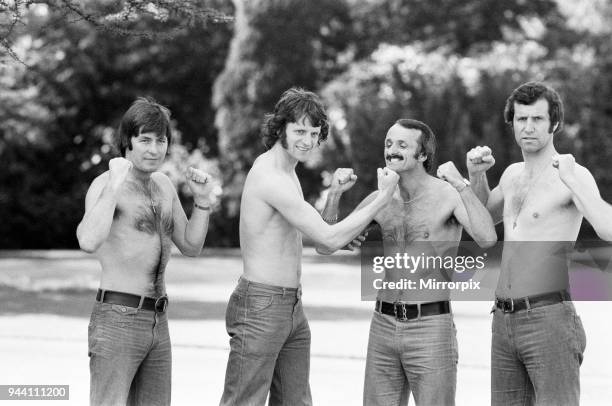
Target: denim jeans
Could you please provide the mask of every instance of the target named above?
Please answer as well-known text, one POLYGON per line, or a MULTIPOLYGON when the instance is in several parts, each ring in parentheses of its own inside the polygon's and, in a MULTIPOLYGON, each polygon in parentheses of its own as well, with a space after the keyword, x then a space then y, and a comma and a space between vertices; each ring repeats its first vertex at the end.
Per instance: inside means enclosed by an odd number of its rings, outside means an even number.
POLYGON ((491 404, 503 406, 524 405, 561 405, 565 406, 578 405, 580 394, 579 369, 586 344, 586 338, 582 324, 571 301, 564 302, 506 314, 495 308, 492 324, 491 379, 491 404))
POLYGON ((230 353, 227 366, 224 391, 220 404, 225 405, 251 406, 264 404, 269 391, 269 405, 299 406, 312 404, 309 382, 310 348, 310 329, 302 308, 301 289, 286 288, 251 282, 241 277, 238 285, 230 297, 226 314, 226 326, 230 339, 230 353))
POLYGON ((91 317, 88 335, 90 363, 90 405, 96 405, 169 405, 171 394, 171 347, 166 313, 161 313, 119 305, 96 302, 91 317))
POLYGON ((367 354, 363 401, 366 406, 376 406, 406 405, 411 391, 417 406, 435 405, 455 405, 456 376, 458 356, 456 333, 452 314, 433 315, 407 321, 397 321, 395 317, 375 312, 371 324, 367 354))

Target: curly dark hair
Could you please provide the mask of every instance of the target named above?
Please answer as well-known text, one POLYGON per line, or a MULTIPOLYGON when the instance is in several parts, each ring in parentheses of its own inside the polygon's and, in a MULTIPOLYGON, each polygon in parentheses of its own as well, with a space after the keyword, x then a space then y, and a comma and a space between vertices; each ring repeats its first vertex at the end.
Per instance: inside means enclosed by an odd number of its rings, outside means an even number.
POLYGON ((504 112, 504 118, 506 123, 512 126, 514 115, 514 104, 517 103, 527 105, 533 104, 538 100, 544 98, 548 103, 549 107, 548 112, 550 120, 549 132, 557 133, 563 128, 564 112, 563 104, 559 95, 553 88, 543 83, 533 81, 522 84, 512 92, 506 101, 504 112))
POLYGON ((139 97, 131 105, 124 115, 119 126, 115 140, 116 147, 120 152, 122 157, 125 157, 126 149, 132 150, 132 143, 131 138, 138 136, 140 132, 153 132, 160 136, 166 136, 169 145, 172 139, 172 133, 170 123, 170 111, 165 107, 157 103, 153 98, 147 97, 139 97))
POLYGON ((328 118, 325 111, 325 107, 319 97, 314 93, 300 88, 294 87, 285 91, 275 106, 274 112, 265 116, 261 134, 264 144, 268 150, 279 140, 284 144, 286 137, 285 127, 289 123, 296 123, 304 118, 308 118, 312 126, 321 127, 318 143, 327 139, 329 128, 328 118))
POLYGON ((420 130, 421 134, 419 138, 419 146, 415 153, 414 158, 416 159, 421 155, 425 155, 426 159, 423 163, 424 168, 427 172, 431 172, 433 170, 435 163, 436 139, 435 135, 429 126, 420 121, 412 119, 398 119, 395 124, 399 125, 407 129, 413 129, 420 130))

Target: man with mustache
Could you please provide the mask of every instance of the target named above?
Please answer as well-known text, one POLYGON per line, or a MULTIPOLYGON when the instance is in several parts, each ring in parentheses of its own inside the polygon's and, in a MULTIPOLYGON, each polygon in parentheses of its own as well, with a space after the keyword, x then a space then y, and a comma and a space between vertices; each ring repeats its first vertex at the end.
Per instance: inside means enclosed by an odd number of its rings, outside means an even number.
POLYGON ((171 349, 166 309, 168 305, 164 277, 173 242, 184 255, 196 256, 201 252, 207 232, 213 188, 210 175, 194 168, 187 169, 186 182, 194 196, 194 208, 191 218, 187 219, 176 191, 170 179, 158 170, 164 161, 172 137, 169 110, 150 99, 138 98, 123 116, 116 139, 121 156, 110 160, 109 169, 93 181, 86 195, 84 216, 77 229, 77 237, 82 250, 96 255, 102 266, 101 279, 89 327, 90 383, 90 405, 169 405, 171 397, 171 349))
POLYGON ((559 255, 576 241, 584 216, 603 240, 612 241, 612 207, 601 198, 593 176, 586 168, 575 163, 573 155, 557 153, 553 141, 563 126, 563 105, 557 91, 542 83, 529 81, 515 89, 507 99, 504 111, 505 121, 512 129, 524 160, 510 165, 504 172, 497 187, 490 191, 485 173, 495 162, 489 147, 477 147, 467 153, 467 162, 472 188, 486 206, 496 223, 504 222, 504 242, 501 271, 496 290, 492 332, 491 404, 496 405, 578 405, 580 394, 579 370, 586 344, 585 333, 568 292, 569 283, 567 259, 559 255))
POLYGON ((240 223, 240 242, 244 266, 244 272, 229 300, 226 316, 226 325, 230 340, 230 350, 221 405, 264 405, 269 392, 269 405, 312 405, 309 383, 310 329, 302 309, 300 280, 301 276, 302 233, 331 250, 335 250, 351 242, 390 200, 398 180, 397 174, 391 170, 378 169, 379 194, 360 210, 337 224, 331 226, 324 222, 317 211, 305 201, 295 169, 297 163, 306 161, 320 142, 326 139, 329 127, 326 112, 318 96, 302 89, 292 88, 283 93, 272 114, 266 116, 262 131, 265 146, 268 150, 257 158, 247 176, 242 195, 240 223))
MULTIPOLYGON (((425 249, 434 254, 441 251, 455 256, 463 228, 483 247, 493 246, 497 239, 490 215, 471 190, 451 161, 441 165, 437 171, 439 179, 428 174, 434 168, 435 136, 431 129, 419 120, 399 119, 387 132, 384 143, 384 155, 387 167, 399 174, 399 187, 390 204, 376 214, 373 220, 381 226, 385 256, 392 257, 398 253, 415 252, 419 254, 425 249)), ((448 289, 419 291, 402 289, 379 289, 369 335, 364 391, 364 405, 406 405, 409 394, 413 393, 416 405, 454 405, 455 400, 457 352, 456 333, 449 301, 450 293, 448 289)), ((332 189, 323 212, 324 218, 334 218, 338 211, 339 194, 332 189)), ((386 269, 384 282, 399 282, 407 273, 394 269, 386 269)), ((373 192, 358 205, 356 212, 376 198, 380 192, 373 192)), ((415 277, 425 276, 417 270, 415 277)))

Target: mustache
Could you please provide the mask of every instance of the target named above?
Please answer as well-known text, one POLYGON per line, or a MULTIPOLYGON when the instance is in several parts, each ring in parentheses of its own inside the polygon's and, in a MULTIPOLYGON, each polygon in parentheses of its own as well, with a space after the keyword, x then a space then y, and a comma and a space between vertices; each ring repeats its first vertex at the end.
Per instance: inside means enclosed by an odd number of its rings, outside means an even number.
POLYGON ((393 158, 397 158, 401 160, 405 159, 402 156, 398 154, 387 154, 386 156, 386 160, 389 160, 393 158))

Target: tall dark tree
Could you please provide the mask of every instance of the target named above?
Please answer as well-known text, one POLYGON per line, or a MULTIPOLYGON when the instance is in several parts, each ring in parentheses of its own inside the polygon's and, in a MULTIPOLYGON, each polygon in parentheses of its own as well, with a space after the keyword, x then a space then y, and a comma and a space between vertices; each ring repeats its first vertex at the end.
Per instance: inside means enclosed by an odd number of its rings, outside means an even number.
MULTIPOLYGON (((225 69, 216 82, 214 102, 217 109, 217 124, 219 131, 219 146, 223 162, 223 170, 225 177, 225 216, 236 219, 245 175, 256 156, 264 150, 259 137, 261 121, 265 113, 271 111, 276 101, 284 90, 294 86, 315 90, 336 70, 335 61, 338 53, 344 48, 346 41, 341 38, 345 34, 341 29, 348 23, 348 10, 345 3, 332 0, 235 0, 235 34, 225 69)), ((312 196, 313 186, 308 182, 304 182, 306 195, 312 196)))

